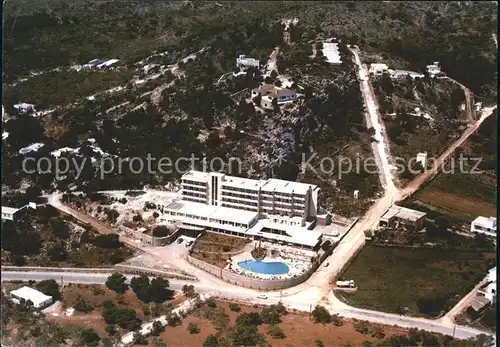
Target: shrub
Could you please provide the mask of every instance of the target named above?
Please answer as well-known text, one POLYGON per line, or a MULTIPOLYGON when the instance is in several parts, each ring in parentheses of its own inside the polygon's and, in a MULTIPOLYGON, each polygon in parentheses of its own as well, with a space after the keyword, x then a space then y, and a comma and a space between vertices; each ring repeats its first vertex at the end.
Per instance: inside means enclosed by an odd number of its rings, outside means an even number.
POLYGON ((319 305, 318 304, 312 312, 314 322, 317 323, 324 323, 322 324, 329 323, 331 320, 331 316, 330 314, 325 307, 319 305))
POLYGON ((219 343, 217 338, 215 335, 211 334, 209 335, 208 335, 203 344, 203 347, 217 347, 219 343))
POLYGON ((277 339, 282 339, 286 336, 285 335, 283 331, 279 326, 275 325, 271 325, 268 330, 267 334, 271 336, 272 338, 277 339))
POLYGON ((151 335, 155 336, 159 336, 161 333, 165 331, 165 327, 158 321, 154 321, 152 326, 151 335))
POLYGON ((189 334, 197 334, 201 331, 200 330, 198 326, 198 325, 192 322, 190 322, 187 327, 189 334))
POLYGON ((362 334, 367 334, 369 331, 369 326, 367 322, 365 321, 359 321, 354 324, 354 329, 362 334))
POLYGON ((317 339, 313 342, 315 343, 315 347, 324 347, 324 343, 321 341, 323 340, 317 339))
POLYGON ((229 305, 229 309, 234 312, 239 312, 241 311, 241 307, 238 304, 234 303, 230 303, 229 305))
POLYGON ((216 302, 214 301, 216 300, 210 299, 206 301, 206 305, 211 308, 216 308, 217 306, 216 302))
POLYGON ((74 308, 77 311, 87 313, 93 311, 94 308, 92 304, 81 296, 82 295, 78 295, 74 308))

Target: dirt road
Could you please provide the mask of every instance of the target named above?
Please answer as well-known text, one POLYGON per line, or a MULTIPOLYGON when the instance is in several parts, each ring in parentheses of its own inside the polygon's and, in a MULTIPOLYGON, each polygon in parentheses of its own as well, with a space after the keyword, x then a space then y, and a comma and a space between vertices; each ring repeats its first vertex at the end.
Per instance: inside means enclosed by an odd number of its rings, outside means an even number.
POLYGON ((486 118, 492 115, 494 110, 496 110, 496 106, 483 109, 481 118, 476 122, 468 127, 457 141, 456 141, 442 154, 434 161, 432 168, 419 175, 408 184, 405 188, 400 191, 400 195, 398 200, 402 200, 414 193, 419 189, 421 185, 431 179, 438 174, 453 152, 459 147, 473 134, 479 129, 479 127, 486 118))
POLYGON ((465 86, 459 82, 450 77, 446 77, 447 79, 456 84, 460 86, 463 90, 465 95, 466 103, 466 114, 468 121, 471 124, 478 120, 477 119, 475 108, 475 101, 474 94, 465 86))

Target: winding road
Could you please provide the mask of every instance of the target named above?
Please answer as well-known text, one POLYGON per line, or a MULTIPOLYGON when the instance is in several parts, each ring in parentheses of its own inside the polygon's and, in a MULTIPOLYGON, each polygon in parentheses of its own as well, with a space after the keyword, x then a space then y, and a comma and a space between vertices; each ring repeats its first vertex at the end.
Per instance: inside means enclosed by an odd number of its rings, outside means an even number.
MULTIPOLYGON (((212 295, 216 297, 248 303, 273 304, 280 301, 289 308, 308 312, 318 304, 324 305, 331 313, 337 313, 342 316, 386 324, 421 329, 454 336, 463 339, 475 336, 485 332, 468 327, 455 325, 448 319, 435 320, 403 316, 352 307, 337 299, 331 289, 330 283, 342 270, 345 265, 363 246, 365 241, 364 231, 376 228, 380 218, 393 203, 411 194, 439 171, 440 165, 435 165, 433 169, 420 175, 404 189, 400 191, 396 186, 385 128, 379 114, 375 97, 369 83, 369 78, 366 67, 362 63, 357 50, 352 50, 359 70, 360 85, 370 120, 375 130, 376 141, 373 148, 380 174, 384 194, 357 223, 334 250, 328 261, 329 265, 318 269, 307 281, 295 287, 280 291, 267 292, 267 299, 257 299, 258 291, 240 287, 227 283, 191 265, 181 256, 169 260, 199 278, 195 286, 198 292, 212 295)), ((2 281, 56 279, 68 283, 89 283, 103 284, 109 274, 74 273, 2 271, 2 281)), ((49 197, 49 203, 61 211, 89 224, 98 231, 107 234, 116 231, 86 214, 76 211, 60 202, 60 195, 54 194, 49 197)), ((437 163, 444 162, 465 140, 477 130, 482 121, 493 113, 494 107, 485 108, 480 119, 466 130, 459 139, 439 157, 437 163)), ((122 241, 137 249, 165 260, 166 256, 159 254, 153 248, 141 246, 129 239, 121 237, 122 241)), ((185 282, 172 279, 170 282, 173 289, 179 290, 185 282)), ((272 60, 276 57, 278 50, 274 50, 269 66, 273 68, 272 60)))

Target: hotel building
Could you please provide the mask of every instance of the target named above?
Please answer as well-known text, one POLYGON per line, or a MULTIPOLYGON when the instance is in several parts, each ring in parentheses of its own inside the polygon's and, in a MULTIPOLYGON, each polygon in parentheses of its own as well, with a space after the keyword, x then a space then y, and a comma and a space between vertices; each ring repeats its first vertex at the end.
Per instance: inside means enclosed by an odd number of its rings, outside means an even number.
POLYGON ((301 247, 314 248, 321 242, 321 233, 313 230, 318 210, 318 194, 320 189, 316 185, 286 181, 277 179, 257 180, 229 176, 222 173, 208 173, 196 171, 191 171, 182 176, 182 186, 180 200, 172 203, 164 209, 165 215, 161 217, 159 221, 179 222, 188 227, 196 227, 243 237, 249 237, 268 240, 301 247))

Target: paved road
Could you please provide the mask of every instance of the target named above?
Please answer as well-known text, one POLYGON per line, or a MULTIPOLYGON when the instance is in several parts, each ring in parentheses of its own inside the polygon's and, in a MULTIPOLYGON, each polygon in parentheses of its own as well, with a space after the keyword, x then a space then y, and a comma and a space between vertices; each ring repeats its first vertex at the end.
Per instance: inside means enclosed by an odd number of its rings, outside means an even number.
MULTIPOLYGON (((337 313, 344 317, 353 318, 391 325, 398 325, 403 327, 416 328, 452 335, 455 329, 455 337, 464 339, 475 336, 484 332, 479 330, 467 327, 449 325, 442 322, 419 318, 408 317, 351 307, 341 302, 332 306, 332 302, 338 301, 330 290, 330 294, 323 304, 329 309, 331 313, 337 313)), ((195 288, 197 292, 210 294, 214 296, 247 303, 272 304, 281 301, 285 306, 302 311, 309 311, 318 303, 310 299, 313 296, 307 295, 303 296, 303 301, 295 295, 288 297, 279 292, 273 292, 267 293, 268 299, 257 299, 258 292, 253 290, 253 296, 249 297, 248 292, 234 291, 231 286, 226 287, 221 287, 217 290, 213 290, 213 286, 202 283, 196 283, 195 288)), ((63 283, 104 284, 107 278, 111 274, 91 274, 73 273, 41 272, 2 272, 2 281, 8 281, 21 280, 25 281, 32 280, 38 281, 50 279, 61 281, 61 275, 63 283)), ((171 288, 180 291, 185 282, 177 280, 169 280, 171 288)), ((316 288, 316 294, 321 293, 321 288, 316 288)), ((134 276, 130 275, 126 275, 129 281, 134 276)))

